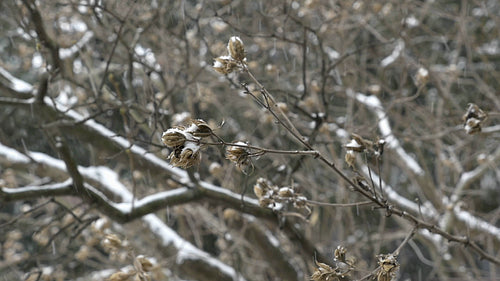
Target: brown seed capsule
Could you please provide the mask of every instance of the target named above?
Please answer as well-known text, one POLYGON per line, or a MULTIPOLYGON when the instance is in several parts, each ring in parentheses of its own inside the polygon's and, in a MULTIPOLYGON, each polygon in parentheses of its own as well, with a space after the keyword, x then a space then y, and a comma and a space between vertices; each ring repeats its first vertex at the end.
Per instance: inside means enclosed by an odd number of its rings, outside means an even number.
POLYGON ((343 262, 346 262, 346 253, 347 251, 345 247, 339 245, 335 250, 334 252, 335 260, 343 262))
POLYGON ((293 189, 292 189, 288 187, 283 187, 279 189, 278 194, 279 196, 284 197, 291 197, 295 194, 294 193, 293 189))
POLYGON ((417 72, 415 76, 415 82, 416 86, 420 86, 424 85, 428 82, 429 78, 429 72, 426 68, 420 67, 417 72))
POLYGON ((482 123, 487 119, 488 115, 475 104, 469 102, 467 112, 464 114, 462 118, 464 122, 464 128, 468 134, 472 134, 480 132, 482 123))
POLYGON ((356 158, 355 152, 352 150, 347 150, 345 157, 345 160, 349 167, 354 167, 354 165, 356 158))
POLYGON ((385 255, 381 255, 383 254, 377 256, 379 266, 380 266, 379 270, 377 274, 377 281, 391 281, 395 277, 396 273, 399 268, 399 264, 395 256, 391 254, 385 255))
POLYGON ((234 59, 229 56, 222 56, 217 58, 216 58, 213 65, 214 70, 222 74, 228 74, 232 72, 238 68, 238 64, 234 59))
POLYGON ((136 257, 134 261, 134 265, 138 271, 143 272, 150 272, 153 267, 153 265, 149 259, 142 255, 140 255, 136 257))
MULTIPOLYGON (((229 146, 226 150, 226 159, 227 159, 236 164, 237 167, 241 169, 242 167, 247 165, 250 163, 250 159, 249 152, 246 148, 239 146, 229 146)), ((238 142, 234 144, 242 145, 246 145, 246 144, 242 142, 238 142)))
POLYGON ((259 198, 263 197, 265 193, 263 188, 259 184, 255 184, 253 190, 254 190, 254 194, 259 198))
POLYGON ((227 46, 230 56, 235 60, 240 62, 244 60, 246 55, 245 54, 244 44, 240 38, 236 36, 234 36, 229 39, 228 46, 227 46))
POLYGON ((120 272, 113 273, 108 279, 105 280, 110 281, 125 281, 129 280, 129 276, 130 277, 135 273, 125 273, 120 271, 120 272))
POLYGON ((192 131, 193 136, 197 137, 201 137, 201 138, 210 136, 211 134, 212 136, 212 130, 209 126, 204 120, 200 119, 194 119, 196 120, 192 120, 192 123, 197 126, 197 128, 193 133, 192 131))
POLYGON ((193 149, 185 147, 176 147, 173 152, 169 155, 168 159, 170 159, 170 164, 176 167, 187 168, 197 164, 201 161, 201 155, 197 149, 193 150, 196 147, 194 146, 193 145, 193 149))
POLYGON ((114 234, 107 234, 105 237, 101 242, 104 249, 109 252, 114 252, 121 248, 122 246, 122 242, 118 236, 114 234))
POLYGON ((263 197, 259 198, 259 205, 262 207, 267 207, 274 202, 271 198, 266 197, 263 197))
POLYGON ((170 147, 183 146, 186 140, 186 136, 177 129, 173 128, 166 131, 162 134, 162 141, 166 146, 170 147))

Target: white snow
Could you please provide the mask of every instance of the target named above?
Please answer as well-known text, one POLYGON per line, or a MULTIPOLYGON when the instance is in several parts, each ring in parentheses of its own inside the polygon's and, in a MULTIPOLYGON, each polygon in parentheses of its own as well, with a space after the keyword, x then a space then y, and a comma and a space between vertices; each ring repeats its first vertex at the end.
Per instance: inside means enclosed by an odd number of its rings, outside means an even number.
POLYGON ((382 60, 380 64, 381 67, 386 67, 393 63, 401 54, 405 47, 405 44, 403 40, 401 39, 399 39, 396 44, 396 45, 391 54, 382 60))
MULTIPOLYGON (((131 145, 129 141, 122 137, 117 135, 113 132, 104 126, 98 123, 91 119, 88 119, 84 124, 89 128, 93 130, 103 136, 115 142, 115 144, 125 149, 129 149, 133 153, 164 169, 169 173, 180 178, 187 178, 187 173, 183 170, 179 169, 172 166, 165 161, 161 159, 150 153, 143 148, 139 146, 135 145, 131 145)), ((66 116, 72 118, 76 121, 81 121, 86 118, 74 110, 71 110, 63 105, 57 104, 55 107, 60 111, 65 113, 66 116)), ((45 100, 46 104, 50 106, 54 106, 51 100, 46 97, 45 100)))
POLYGON ((32 67, 36 69, 37 68, 39 68, 43 66, 43 58, 42 56, 39 52, 35 52, 33 55, 31 65, 32 63, 32 67))
POLYGON ((185 187, 180 187, 182 188, 177 188, 173 190, 170 190, 156 193, 145 197, 135 202, 135 207, 138 208, 144 205, 150 204, 152 202, 156 201, 160 201, 164 199, 172 196, 179 195, 184 193, 189 189, 185 187))
POLYGON ((269 241, 274 247, 278 248, 280 247, 280 243, 278 239, 274 236, 272 232, 268 230, 267 231, 266 229, 265 234, 269 241))
POLYGON ((413 15, 410 16, 405 19, 405 21, 406 25, 410 28, 412 28, 417 27, 420 23, 420 21, 413 15))
POLYGON ((41 186, 40 185, 32 186, 27 186, 15 188, 2 188, 2 192, 6 193, 7 194, 13 194, 30 192, 31 191, 36 192, 36 191, 41 189, 42 188, 45 190, 53 190, 55 191, 67 188, 68 186, 72 184, 72 179, 67 179, 66 181, 59 183, 50 184, 41 186))
MULTIPOLYGON (((154 214, 150 214, 143 217, 143 221, 147 224, 156 237, 158 237, 164 246, 173 245, 179 250, 176 261, 178 264, 182 264, 184 260, 192 260, 197 259, 202 260, 207 263, 230 276, 236 277, 238 275, 233 268, 212 257, 207 253, 199 249, 181 237, 174 231, 168 227, 154 214)), ((244 281, 243 277, 238 276, 236 280, 244 281)))
POLYGON ((95 34, 91 31, 86 31, 83 35, 80 40, 75 43, 75 44, 68 48, 63 48, 59 49, 59 55, 61 59, 65 59, 70 57, 75 54, 85 46, 95 34))
MULTIPOLYGON (((371 176, 372 174, 373 181, 378 189, 379 182, 381 182, 384 193, 388 198, 391 202, 404 209, 409 210, 413 212, 418 214, 421 212, 423 216, 430 218, 435 218, 438 216, 438 212, 433 208, 429 205, 424 204, 419 206, 418 204, 410 200, 405 197, 398 194, 391 186, 387 184, 382 180, 380 180, 378 175, 371 170, 371 176)), ((362 170, 364 174, 369 174, 368 167, 366 166, 362 166, 362 170)))
POLYGON ((30 158, 25 155, 12 148, 11 148, 0 143, 0 155, 4 157, 9 161, 13 163, 21 163, 26 164, 30 162, 30 158))
MULTIPOLYGON (((231 191, 227 189, 220 187, 214 185, 204 181, 200 181, 199 183, 203 188, 228 195, 234 199, 241 200, 241 194, 238 194, 231 191)), ((259 206, 259 203, 257 199, 250 198, 248 197, 244 197, 245 204, 250 204, 254 205, 259 206)))
MULTIPOLYGON (((235 270, 217 259, 212 257, 207 253, 199 249, 181 237, 174 231, 168 227, 154 214, 148 214, 142 218, 157 237, 166 246, 173 244, 178 251, 177 256, 177 262, 180 263, 187 259, 200 259, 230 276, 234 276, 236 280, 244 280, 242 277, 238 276, 235 270)), ((129 190, 118 180, 118 175, 113 171, 106 167, 78 167, 81 174, 92 179, 99 180, 103 187, 126 202, 131 202, 133 196, 129 190)), ((38 162, 43 163, 57 169, 65 170, 65 165, 63 161, 38 152, 31 152, 28 154, 38 162)), ((145 204, 149 201, 156 200, 160 197, 185 191, 187 189, 178 189, 180 190, 168 191, 148 197, 144 198, 140 204, 145 204)), ((110 204, 124 213, 129 212, 131 204, 116 204, 110 204)), ((222 188, 215 187, 208 184, 207 186, 213 190, 221 191, 236 198, 240 196, 222 188)), ((86 188, 90 188, 93 192, 102 197, 106 198, 103 193, 86 184, 86 188)), ((257 204, 256 200, 252 200, 254 204, 257 204)))
POLYGON ((0 66, 0 76, 2 76, 7 79, 10 84, 9 86, 15 91, 23 93, 29 93, 33 90, 33 86, 26 82, 15 77, 9 72, 0 66))
POLYGON ((351 139, 351 141, 344 146, 348 149, 357 149, 362 147, 361 144, 358 143, 355 139, 351 139))
POLYGON ((479 218, 475 217, 471 214, 468 212, 464 211, 460 209, 460 204, 457 204, 454 208, 453 210, 456 217, 458 219, 465 223, 469 228, 479 230, 482 232, 486 232, 494 236, 498 240, 500 240, 500 228, 496 227, 493 225, 479 218))

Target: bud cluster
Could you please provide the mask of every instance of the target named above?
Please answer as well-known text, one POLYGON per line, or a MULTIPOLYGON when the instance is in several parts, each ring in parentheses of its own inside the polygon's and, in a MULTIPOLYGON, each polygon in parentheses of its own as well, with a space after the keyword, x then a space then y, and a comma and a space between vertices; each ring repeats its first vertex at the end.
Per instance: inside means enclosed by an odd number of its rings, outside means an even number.
POLYGON ((307 198, 301 194, 296 192, 292 187, 279 187, 273 184, 268 180, 263 178, 259 178, 254 186, 254 192, 258 199, 259 203, 262 207, 270 208, 276 211, 280 211, 286 206, 291 205, 298 209, 305 209, 309 215, 311 211, 308 206, 307 198))
POLYGON ((225 55, 214 59, 213 69, 222 74, 228 74, 236 70, 242 69, 246 64, 246 54, 243 42, 238 36, 232 36, 228 43, 227 48, 229 55, 225 55))
POLYGON ((479 133, 481 130, 481 126, 483 122, 487 119, 488 115, 475 104, 469 102, 467 112, 463 115, 464 127, 465 130, 467 134, 472 134, 479 133))
POLYGON ((200 142, 202 138, 212 135, 212 131, 206 122, 200 119, 192 120, 188 127, 178 126, 169 129, 162 134, 162 142, 168 147, 174 148, 168 158, 173 166, 184 168, 188 168, 200 162, 201 158, 200 150, 201 146, 200 142))

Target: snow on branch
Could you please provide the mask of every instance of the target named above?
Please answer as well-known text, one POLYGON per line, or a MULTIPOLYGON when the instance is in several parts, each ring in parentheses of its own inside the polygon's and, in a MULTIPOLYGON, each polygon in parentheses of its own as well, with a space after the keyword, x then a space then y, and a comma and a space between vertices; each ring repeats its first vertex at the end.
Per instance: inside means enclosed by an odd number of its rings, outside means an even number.
MULTIPOLYGON (((219 276, 226 276, 226 279, 239 280, 246 280, 239 275, 235 269, 225 264, 196 247, 184 239, 166 225, 154 214, 149 214, 142 217, 142 219, 165 247, 174 246, 177 252, 177 262, 180 266, 187 260, 204 264, 204 270, 217 271, 219 276)), ((106 167, 78 167, 79 172, 86 178, 92 180, 99 181, 106 192, 112 193, 114 197, 121 199, 124 203, 114 203, 105 196, 104 193, 87 183, 83 184, 86 190, 92 198, 97 198, 99 202, 100 210, 114 218, 121 217, 128 220, 136 216, 128 216, 137 210, 131 208, 131 203, 133 196, 126 186, 121 183, 118 179, 118 175, 113 171, 106 167)), ((5 200, 15 200, 19 197, 25 198, 30 197, 69 195, 74 195, 73 182, 71 178, 62 183, 40 186, 30 186, 19 188, 0 188, 0 193, 5 200)), ((161 208, 165 207, 165 199, 188 192, 193 194, 195 190, 184 188, 164 192, 149 196, 141 200, 137 201, 137 209, 139 210, 162 201, 161 208)), ((37 152, 30 152, 29 154, 36 162, 57 170, 65 170, 66 168, 62 160, 55 159, 45 154, 37 152)), ((219 191, 218 187, 212 187, 210 191, 219 191)), ((223 194, 236 197, 236 194, 232 194, 226 192, 223 194)), ((7 150, 0 150, 0 155, 7 150)), ((6 152, 3 156, 7 156, 6 152)))
POLYGON ((424 171, 416 161, 404 150, 399 142, 393 134, 392 131, 387 114, 384 109, 380 101, 376 96, 370 95, 365 95, 361 93, 354 93, 348 91, 347 93, 350 97, 354 98, 359 102, 367 106, 370 110, 376 114, 379 120, 378 122, 378 126, 382 136, 387 142, 386 147, 395 151, 397 154, 411 171, 417 175, 421 176, 424 175, 424 171))
MULTIPOLYGON (((382 188, 385 194, 390 201, 404 210, 408 210, 425 217, 434 220, 438 219, 439 215, 436 209, 430 204, 423 204, 419 206, 418 204, 398 194, 391 186, 380 180, 377 174, 371 171, 371 175, 374 183, 378 189, 379 188, 378 183, 382 182, 382 188)), ((495 237, 500 242, 500 228, 493 225, 474 216, 468 212, 460 209, 460 204, 458 204, 453 208, 453 212, 458 219, 466 224, 471 229, 485 232, 495 237)), ((368 174, 368 167, 363 165, 362 170, 364 174, 368 174)), ((441 218, 442 221, 446 220, 446 216, 441 218)))
POLYGON ((28 94, 32 92, 33 88, 33 86, 26 82, 15 77, 9 72, 0 66, 0 83, 13 90, 22 94, 28 94))
POLYGON ((28 164, 30 161, 29 157, 12 148, 6 146, 0 143, 0 155, 1 155, 5 158, 7 162, 13 163, 28 164))
POLYGON ((451 195, 451 200, 454 205, 461 197, 463 193, 473 182, 481 177, 486 171, 492 167, 494 163, 498 162, 500 159, 500 148, 499 146, 493 154, 488 156, 484 159, 482 164, 478 166, 474 169, 470 171, 462 173, 457 183, 452 196, 451 195))
POLYGON ((403 39, 398 39, 395 47, 390 55, 386 57, 381 61, 380 66, 384 68, 395 62, 400 56, 403 51, 405 47, 405 43, 403 39))
MULTIPOLYGON (((379 188, 379 183, 382 183, 382 188, 385 194, 391 202, 402 208, 413 212, 416 214, 421 214, 425 217, 434 219, 438 217, 438 211, 429 204, 424 204, 419 206, 418 204, 397 193, 392 187, 379 178, 379 176, 373 171, 371 171, 371 176, 375 185, 379 188)), ((370 174, 367 166, 363 165, 361 169, 365 175, 370 174)))
POLYGON ((95 34, 91 31, 86 31, 80 39, 80 40, 70 47, 66 48, 60 48, 59 51, 59 56, 61 59, 65 59, 70 57, 77 53, 81 49, 90 41, 94 35, 95 34))

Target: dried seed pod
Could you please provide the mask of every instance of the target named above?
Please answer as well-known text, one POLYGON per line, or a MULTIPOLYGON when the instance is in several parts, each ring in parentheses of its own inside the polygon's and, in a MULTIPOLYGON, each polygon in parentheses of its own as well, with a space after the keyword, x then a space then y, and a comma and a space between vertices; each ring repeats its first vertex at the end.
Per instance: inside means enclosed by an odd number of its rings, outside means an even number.
POLYGON ((353 139, 348 143, 343 146, 348 150, 354 151, 357 152, 362 152, 367 148, 361 140, 361 138, 358 138, 353 136, 353 139))
POLYGON ((228 74, 232 72, 237 69, 239 67, 237 62, 229 56, 221 56, 219 57, 214 59, 214 63, 213 66, 214 70, 222 74, 228 74))
POLYGON ((253 188, 254 192, 254 194, 258 197, 256 198, 260 198, 263 197, 265 193, 263 188, 259 184, 255 184, 253 188))
POLYGON ((134 266, 138 272, 150 272, 153 267, 153 265, 151 261, 144 256, 142 255, 140 255, 136 257, 134 261, 134 266))
POLYGON ((355 152, 352 150, 347 150, 345 157, 345 160, 349 167, 354 167, 354 165, 356 158, 355 152))
POLYGON ((269 207, 270 204, 274 203, 274 200, 270 199, 272 198, 266 197, 262 197, 260 198, 259 199, 259 205, 262 207, 269 207))
POLYGON ((201 161, 201 155, 199 152, 199 147, 195 145, 190 145, 190 147, 176 147, 173 152, 169 155, 168 159, 170 159, 170 164, 176 167, 187 168, 197 164, 201 161))
POLYGON ((196 137, 202 137, 200 138, 207 137, 213 134, 212 131, 212 129, 210 127, 204 120, 200 119, 194 119, 196 120, 192 120, 192 124, 196 125, 197 129, 196 130, 192 132, 192 135, 196 137))
MULTIPOLYGON (((243 147, 239 146, 229 146, 226 150, 226 159, 227 159, 236 164, 236 166, 240 169, 244 166, 250 164, 250 155, 249 150, 243 147)), ((246 146, 246 144, 242 142, 237 142, 234 144, 246 146)))
POLYGON ((333 268, 326 264, 315 261, 316 265, 316 268, 314 272, 311 277, 311 280, 316 281, 340 281, 347 280, 349 279, 345 278, 348 272, 342 272, 337 268, 333 268))
POLYGON ((347 251, 345 247, 339 245, 335 250, 334 252, 334 256, 336 261, 346 262, 346 253, 347 251))
POLYGON ((107 234, 102 242, 104 248, 111 251, 116 250, 122 247, 122 242, 120 238, 117 235, 113 234, 107 234))
POLYGON ((381 254, 382 255, 377 255, 378 263, 380 267, 377 274, 377 281, 390 281, 394 279, 399 268, 399 264, 397 261, 396 256, 389 254, 385 255, 381 254))
POLYGON ((429 72, 426 68, 422 67, 420 67, 417 72, 415 76, 415 82, 416 86, 420 86, 424 85, 428 82, 429 78, 429 72))
POLYGON ((386 142, 384 139, 377 139, 375 146, 375 148, 378 154, 378 156, 382 156, 386 142))
POLYGON ((162 135, 162 141, 166 146, 171 147, 175 147, 184 145, 186 139, 185 135, 175 128, 165 131, 162 135))
POLYGON ((110 281, 125 281, 129 280, 129 276, 130 278, 131 276, 136 273, 125 273, 120 271, 120 272, 113 273, 113 274, 105 280, 110 281))
POLYGON ((288 187, 283 187, 279 189, 278 194, 281 197, 292 197, 294 194, 294 190, 292 188, 288 187))
POLYGON ((475 104, 473 103, 469 103, 468 106, 467 112, 465 113, 463 117, 463 121, 465 121, 470 118, 475 118, 481 121, 483 121, 487 119, 487 114, 482 110, 475 104))
POLYGON ((235 60, 240 62, 244 60, 246 56, 245 51, 244 45, 242 41, 239 37, 235 36, 232 36, 229 40, 227 48, 231 57, 235 60))
POLYGON ((307 198, 304 196, 298 196, 294 199, 293 203, 294 207, 299 208, 303 208, 307 207, 307 198))
POLYGON ((469 102, 467 112, 464 114, 462 118, 464 122, 464 127, 465 131, 469 134, 472 134, 480 132, 482 123, 487 119, 488 115, 475 104, 469 102))

